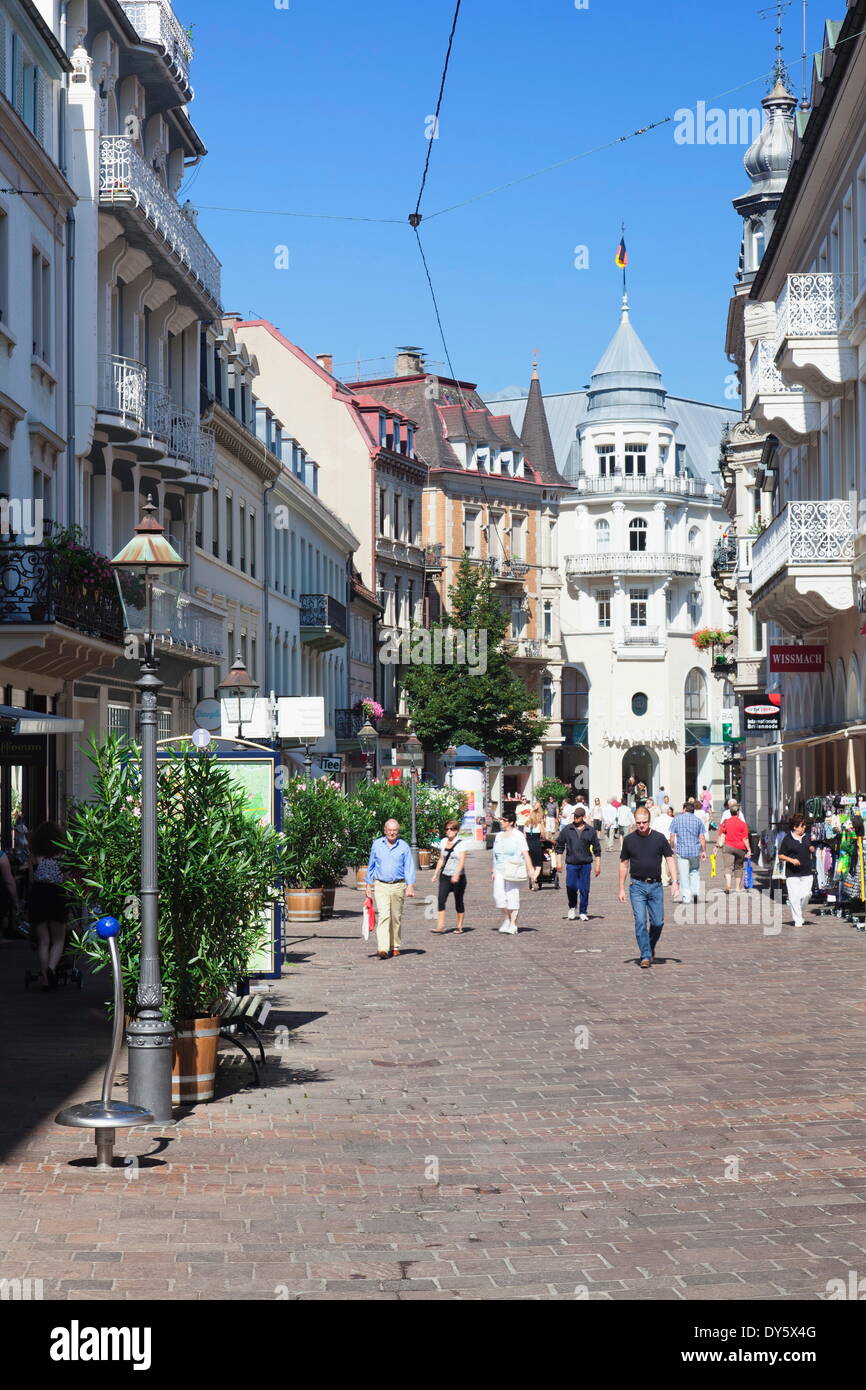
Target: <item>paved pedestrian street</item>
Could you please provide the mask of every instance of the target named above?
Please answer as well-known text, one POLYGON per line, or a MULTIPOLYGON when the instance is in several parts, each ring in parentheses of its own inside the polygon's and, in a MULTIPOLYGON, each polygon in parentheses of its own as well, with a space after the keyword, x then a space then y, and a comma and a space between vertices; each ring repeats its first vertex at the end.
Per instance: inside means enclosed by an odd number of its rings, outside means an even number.
POLYGON ((828 1280, 866 1276, 866 937, 840 920, 809 918, 802 930, 755 925, 676 924, 671 909, 654 968, 638 969, 630 913, 615 900, 615 855, 593 886, 590 923, 566 923, 564 890, 526 894, 517 938, 495 933, 487 856, 471 857, 466 935, 432 936, 426 875, 404 918, 404 955, 382 962, 360 938, 361 892, 340 890, 335 917, 291 938, 291 967, 276 991, 264 1089, 252 1089, 246 1065, 224 1048, 218 1101, 186 1112, 178 1125, 119 1137, 119 1151, 135 1158, 105 1176, 91 1170, 92 1139, 52 1123, 61 1102, 98 1095, 100 1060, 108 1046, 100 980, 46 997, 19 988, 27 947, 6 943, 0 952, 6 1059, 16 1079, 4 1106, 0 1225, 3 1277, 40 1279, 47 1299, 479 1300, 516 1299, 695 1300, 828 1298, 828 1280))

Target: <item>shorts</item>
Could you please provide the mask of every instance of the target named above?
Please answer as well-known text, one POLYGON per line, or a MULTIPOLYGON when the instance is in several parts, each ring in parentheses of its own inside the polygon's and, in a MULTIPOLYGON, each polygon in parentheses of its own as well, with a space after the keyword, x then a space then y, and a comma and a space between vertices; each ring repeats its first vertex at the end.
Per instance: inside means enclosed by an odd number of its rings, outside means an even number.
POLYGON ((453 892, 455 903, 455 908, 458 914, 463 914, 465 893, 467 881, 466 874, 461 874, 457 883, 452 882, 451 876, 440 877, 438 884, 438 908, 441 912, 445 909, 449 895, 453 892))
POLYGON ((724 855, 733 860, 735 867, 739 868, 745 863, 746 855, 745 849, 739 849, 725 845, 723 848, 724 855))
POLYGON ((504 879, 501 875, 496 874, 493 881, 494 885, 494 900, 497 908, 508 911, 517 911, 520 905, 519 892, 521 881, 515 881, 504 879))

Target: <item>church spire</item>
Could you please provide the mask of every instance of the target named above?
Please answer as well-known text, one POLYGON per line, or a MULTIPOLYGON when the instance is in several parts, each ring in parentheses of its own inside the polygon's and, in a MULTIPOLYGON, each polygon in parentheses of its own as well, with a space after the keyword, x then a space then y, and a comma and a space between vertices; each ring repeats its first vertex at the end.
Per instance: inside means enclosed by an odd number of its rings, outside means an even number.
POLYGON ((558 471, 542 394, 537 366, 537 354, 535 354, 531 379, 521 433, 521 439, 528 462, 536 469, 546 481, 561 481, 558 471))

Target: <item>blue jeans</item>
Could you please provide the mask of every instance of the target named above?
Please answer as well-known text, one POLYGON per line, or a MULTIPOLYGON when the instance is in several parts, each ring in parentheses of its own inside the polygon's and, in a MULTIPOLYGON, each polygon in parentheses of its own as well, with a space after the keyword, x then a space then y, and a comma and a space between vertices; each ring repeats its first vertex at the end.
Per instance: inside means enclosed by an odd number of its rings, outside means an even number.
POLYGON ((664 917, 664 906, 663 889, 661 883, 636 882, 632 881, 629 888, 629 895, 634 917, 636 939, 641 959, 650 959, 662 932, 664 917), (649 930, 647 926, 647 913, 649 917, 649 930))
POLYGON ((700 869, 689 869, 689 858, 678 855, 676 856, 681 894, 683 901, 700 901, 700 869))
POLYGON ((578 902, 578 891, 580 896, 580 913, 586 913, 588 906, 592 864, 566 864, 566 889, 569 908, 574 909, 578 902))

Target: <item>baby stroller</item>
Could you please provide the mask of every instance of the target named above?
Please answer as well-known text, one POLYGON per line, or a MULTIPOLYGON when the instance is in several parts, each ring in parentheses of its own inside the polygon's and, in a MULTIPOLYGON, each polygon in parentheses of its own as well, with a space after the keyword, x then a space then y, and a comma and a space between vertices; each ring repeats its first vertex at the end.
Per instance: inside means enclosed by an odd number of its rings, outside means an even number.
POLYGON ((540 871, 537 881, 538 888, 546 884, 552 885, 554 889, 560 889, 560 878, 557 863, 557 857, 553 842, 549 840, 542 841, 543 849, 543 856, 540 867, 540 871))

